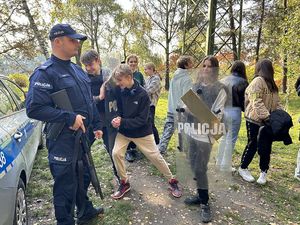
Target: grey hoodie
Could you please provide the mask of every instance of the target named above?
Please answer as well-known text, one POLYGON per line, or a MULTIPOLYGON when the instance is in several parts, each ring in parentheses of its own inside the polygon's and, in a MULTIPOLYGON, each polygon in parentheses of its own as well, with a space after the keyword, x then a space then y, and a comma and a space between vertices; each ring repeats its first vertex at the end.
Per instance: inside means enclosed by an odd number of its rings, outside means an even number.
POLYGON ((188 69, 183 69, 179 68, 175 71, 173 79, 171 80, 168 98, 168 112, 175 114, 174 113, 176 112, 176 108, 183 105, 183 104, 180 98, 192 87, 192 80, 188 69))

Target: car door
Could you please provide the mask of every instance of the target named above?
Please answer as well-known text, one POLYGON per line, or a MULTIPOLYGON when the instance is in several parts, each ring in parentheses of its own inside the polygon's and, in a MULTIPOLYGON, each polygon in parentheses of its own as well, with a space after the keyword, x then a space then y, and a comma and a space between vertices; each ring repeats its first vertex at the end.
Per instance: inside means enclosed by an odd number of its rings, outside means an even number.
POLYGON ((21 154, 21 150, 20 145, 16 143, 16 141, 9 132, 12 128, 15 123, 13 118, 18 114, 18 110, 17 106, 11 97, 8 91, 0 79, 0 219, 1 217, 0 224, 11 225, 13 220, 14 214, 15 202, 18 183, 20 177, 21 171, 25 171, 25 164, 23 155, 21 154))
POLYGON ((39 144, 41 139, 42 129, 42 123, 36 120, 31 119, 27 117, 25 107, 25 96, 23 91, 16 85, 8 80, 2 80, 3 83, 13 99, 18 108, 15 114, 10 118, 11 122, 5 128, 9 134, 13 136, 16 146, 21 149, 21 154, 25 157, 26 169, 27 180, 28 180, 32 169, 37 150, 39 144))

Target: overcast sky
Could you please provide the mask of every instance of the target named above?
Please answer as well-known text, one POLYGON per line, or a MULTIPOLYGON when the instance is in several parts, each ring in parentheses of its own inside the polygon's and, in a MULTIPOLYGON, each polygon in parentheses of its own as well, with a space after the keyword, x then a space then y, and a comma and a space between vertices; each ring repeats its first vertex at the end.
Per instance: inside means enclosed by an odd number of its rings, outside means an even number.
POLYGON ((128 10, 132 8, 132 0, 116 0, 116 2, 122 6, 125 10, 128 10))

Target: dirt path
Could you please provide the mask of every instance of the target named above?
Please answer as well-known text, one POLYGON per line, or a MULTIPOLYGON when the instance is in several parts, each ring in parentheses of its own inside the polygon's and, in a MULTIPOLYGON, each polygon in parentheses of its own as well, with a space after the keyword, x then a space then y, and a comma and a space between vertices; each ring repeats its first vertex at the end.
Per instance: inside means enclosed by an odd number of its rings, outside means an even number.
MULTIPOLYGON (((177 166, 178 176, 184 188, 184 194, 182 198, 176 199, 169 194, 167 181, 150 165, 149 160, 140 160, 133 163, 127 163, 132 189, 123 199, 117 202, 111 199, 109 195, 112 191, 109 179, 103 187, 106 196, 103 202, 97 197, 93 196, 96 205, 102 205, 107 208, 106 219, 100 219, 89 225, 97 225, 114 224, 126 225, 129 223, 122 220, 122 216, 115 213, 114 205, 118 204, 127 203, 132 206, 133 211, 129 211, 130 225, 149 225, 153 224, 176 225, 196 225, 201 224, 199 212, 199 207, 187 207, 184 203, 184 199, 188 196, 192 195, 194 190, 194 181, 186 178, 193 176, 187 174, 188 165, 181 165, 180 170, 177 166), (118 217, 118 220, 112 220, 111 216, 118 217), (181 174, 178 172, 187 170, 181 174)), ((210 184, 210 201, 213 214, 213 221, 209 224, 260 225, 297 225, 294 223, 282 222, 275 213, 273 206, 261 197, 263 192, 269 191, 268 188, 263 188, 254 183, 249 183, 242 181, 238 174, 224 173, 217 172, 213 164, 209 164, 209 170, 210 184)), ((33 176, 31 188, 36 191, 38 196, 29 200, 29 205, 30 225, 53 225, 55 222, 52 201, 52 186, 53 182, 49 173, 49 169, 47 165, 46 152, 43 152, 44 156, 40 156, 40 170, 37 170, 33 176)), ((174 156, 170 156, 166 158, 171 158, 174 156)))
MULTIPOLYGON (((134 205, 134 209, 132 224, 137 225, 155 224, 174 225, 180 225, 187 224, 192 225, 201 224, 199 212, 199 207, 187 207, 183 202, 186 197, 192 194, 192 190, 184 187, 184 194, 182 198, 178 199, 173 198, 167 190, 168 185, 163 178, 150 174, 151 169, 149 168, 148 161, 144 160, 127 165, 130 172, 132 189, 130 193, 126 195, 124 201, 129 201, 134 205)), ((248 224, 255 225, 278 224, 276 216, 271 207, 260 196, 260 192, 261 188, 255 184, 251 184, 241 181, 237 174, 229 175, 220 174, 217 177, 215 173, 215 179, 210 181, 210 189, 211 205, 213 213, 213 221, 209 224, 248 224), (224 182, 224 178, 228 177, 227 182, 224 182)))

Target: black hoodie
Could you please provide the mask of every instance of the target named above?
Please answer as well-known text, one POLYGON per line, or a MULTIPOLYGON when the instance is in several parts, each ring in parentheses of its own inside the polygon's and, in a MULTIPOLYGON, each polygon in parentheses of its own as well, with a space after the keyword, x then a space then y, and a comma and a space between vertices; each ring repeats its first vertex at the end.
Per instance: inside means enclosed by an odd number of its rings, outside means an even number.
POLYGON ((149 114, 150 104, 150 100, 148 95, 145 89, 140 86, 138 82, 134 79, 134 85, 130 89, 126 88, 121 90, 121 95, 118 101, 118 107, 120 111, 121 120, 121 124, 119 128, 119 133, 120 133, 127 137, 133 138, 137 138, 144 137, 153 133, 150 119, 149 114))

